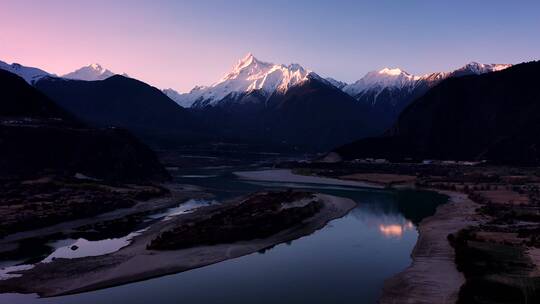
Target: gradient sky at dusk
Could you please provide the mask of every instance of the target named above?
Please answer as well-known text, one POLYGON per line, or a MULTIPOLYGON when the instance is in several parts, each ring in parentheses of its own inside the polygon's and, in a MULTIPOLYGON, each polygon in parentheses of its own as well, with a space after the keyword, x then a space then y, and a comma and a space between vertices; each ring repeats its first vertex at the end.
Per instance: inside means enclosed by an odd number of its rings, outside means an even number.
POLYGON ((400 67, 411 73, 417 74, 454 69, 471 61, 487 63, 516 63, 540 58, 540 1, 329 1, 287 1, 283 0, 265 1, 203 1, 74 0, 58 1, 0 0, 0 60, 39 67, 56 74, 64 74, 82 66, 97 62, 117 73, 126 73, 161 88, 171 87, 184 92, 199 84, 211 84, 228 71, 235 62, 250 51, 260 60, 278 63, 298 63, 322 75, 349 82, 356 80, 368 71, 387 67, 400 67))

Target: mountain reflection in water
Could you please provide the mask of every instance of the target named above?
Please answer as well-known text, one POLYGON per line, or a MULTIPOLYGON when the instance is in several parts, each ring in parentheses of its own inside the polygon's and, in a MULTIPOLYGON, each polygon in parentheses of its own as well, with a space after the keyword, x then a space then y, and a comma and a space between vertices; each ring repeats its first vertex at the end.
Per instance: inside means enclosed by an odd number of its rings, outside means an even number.
POLYGON ((379 226, 379 230, 382 235, 386 237, 401 237, 405 231, 414 229, 414 225, 409 221, 408 221, 404 224, 380 224, 379 226))

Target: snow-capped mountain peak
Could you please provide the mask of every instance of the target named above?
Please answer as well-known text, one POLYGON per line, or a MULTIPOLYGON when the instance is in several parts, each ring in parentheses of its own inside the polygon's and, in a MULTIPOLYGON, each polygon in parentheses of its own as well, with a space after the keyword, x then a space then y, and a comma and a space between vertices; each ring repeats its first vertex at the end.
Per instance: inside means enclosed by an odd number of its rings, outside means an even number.
POLYGON ((224 82, 241 78, 248 80, 255 79, 259 77, 267 71, 272 65, 272 64, 260 61, 256 58, 250 52, 239 61, 234 65, 231 71, 225 75, 217 82, 211 86, 216 86, 224 82))
POLYGON ((412 75, 399 68, 384 68, 380 70, 368 72, 364 77, 352 84, 346 86, 342 89, 351 96, 355 96, 364 91, 373 89, 380 90, 384 88, 391 87, 402 88, 411 85, 421 77, 412 75))
POLYGON ((27 67, 17 63, 8 64, 0 60, 0 69, 2 69, 15 74, 24 79, 27 83, 32 84, 43 77, 50 76, 55 76, 54 74, 50 74, 40 69, 32 67, 27 67))
POLYGON ((196 103, 200 106, 214 105, 231 93, 240 93, 258 90, 263 95, 268 96, 277 91, 283 92, 289 88, 305 81, 310 77, 307 76, 318 77, 317 75, 295 63, 287 65, 269 63, 259 60, 253 54, 249 53, 232 67, 231 71, 223 76, 219 81, 207 87, 196 87, 188 93, 177 96, 169 92, 169 96, 178 103, 184 106, 190 106, 196 103))
POLYGON ((374 85, 379 85, 379 84, 400 86, 404 84, 408 84, 410 81, 414 81, 420 78, 418 76, 412 75, 405 71, 399 68, 384 68, 380 70, 368 73, 363 79, 368 80, 374 85))
POLYGON ((454 71, 453 74, 467 73, 472 74, 482 74, 484 73, 500 71, 512 66, 511 64, 484 64, 476 62, 471 62, 460 68, 454 71))
POLYGON ((95 70, 99 71, 103 71, 104 70, 102 66, 98 63, 95 63, 91 64, 88 66, 95 70))
POLYGON ((247 68, 257 69, 261 64, 263 66, 268 64, 258 60, 252 53, 248 53, 248 54, 238 61, 236 65, 233 67, 232 71, 228 74, 226 75, 234 75, 239 73, 243 70, 247 68))
POLYGON ((66 74, 62 76, 64 78, 78 80, 92 81, 99 80, 104 80, 116 74, 111 71, 104 68, 98 63, 94 63, 87 66, 78 69, 73 72, 66 74))
POLYGON ((452 72, 440 72, 432 73, 421 76, 417 76, 410 74, 399 68, 384 68, 378 71, 368 72, 364 77, 357 81, 342 88, 343 91, 354 97, 358 97, 362 94, 369 91, 377 93, 386 88, 391 88, 413 90, 420 82, 427 83, 428 88, 446 78, 475 74, 481 74, 503 70, 513 65, 510 64, 483 64, 476 62, 472 62, 452 72))
POLYGON ((408 73, 403 71, 399 68, 384 68, 379 71, 378 70, 378 74, 382 74, 392 76, 397 76, 403 74, 407 74, 408 76, 408 73))

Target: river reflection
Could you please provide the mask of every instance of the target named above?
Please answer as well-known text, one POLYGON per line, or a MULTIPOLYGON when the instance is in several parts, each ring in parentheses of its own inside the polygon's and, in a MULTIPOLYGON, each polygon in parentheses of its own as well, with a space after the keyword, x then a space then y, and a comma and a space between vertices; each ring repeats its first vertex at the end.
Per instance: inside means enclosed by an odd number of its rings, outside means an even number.
POLYGON ((39 299, 32 295, 0 295, 0 303, 63 303, 67 304, 114 303, 128 302, 132 304, 143 303, 202 303, 206 304, 237 303, 376 303, 385 280, 410 265, 410 254, 417 238, 416 224, 422 219, 434 213, 436 206, 446 200, 443 196, 427 192, 376 190, 353 187, 294 183, 257 183, 239 180, 227 171, 208 170, 183 173, 176 177, 177 182, 196 185, 212 190, 216 202, 262 189, 298 188, 351 198, 359 205, 344 217, 330 222, 325 228, 287 244, 279 244, 263 253, 256 253, 186 272, 102 290, 50 299, 39 299), (209 178, 190 177, 190 175, 217 175, 209 178))
POLYGON ((404 224, 380 224, 379 227, 381 234, 387 237, 401 237, 405 231, 414 229, 412 222, 408 221, 404 224))

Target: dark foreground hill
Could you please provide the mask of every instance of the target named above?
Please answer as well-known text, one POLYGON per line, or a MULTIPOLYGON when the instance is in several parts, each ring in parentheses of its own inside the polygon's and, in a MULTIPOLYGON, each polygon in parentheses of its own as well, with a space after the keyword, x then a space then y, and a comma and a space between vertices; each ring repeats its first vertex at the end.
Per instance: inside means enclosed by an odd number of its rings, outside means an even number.
POLYGON ((112 126, 124 128, 148 142, 153 143, 171 142, 188 143, 192 140, 199 140, 205 137, 196 133, 197 128, 195 128, 187 110, 179 106, 159 90, 143 82, 119 75, 115 75, 104 80, 94 81, 70 80, 52 77, 45 77, 35 83, 35 87, 46 95, 64 109, 82 121, 94 127, 107 127, 112 126))
POLYGON ((169 177, 151 150, 125 131, 118 129, 101 129, 89 128, 57 106, 54 102, 28 84, 21 78, 7 71, 0 70, 0 178, 17 178, 42 174, 58 174, 72 176, 78 173, 96 178, 114 181, 129 181, 162 180, 169 177))
POLYGON ((346 159, 351 159, 368 157, 385 158, 396 160, 406 159, 487 160, 497 163, 532 165, 540 163, 540 96, 540 62, 531 62, 517 65, 502 71, 475 76, 469 76, 447 79, 432 89, 405 109, 394 126, 382 137, 368 138, 337 148, 336 152, 346 159))

